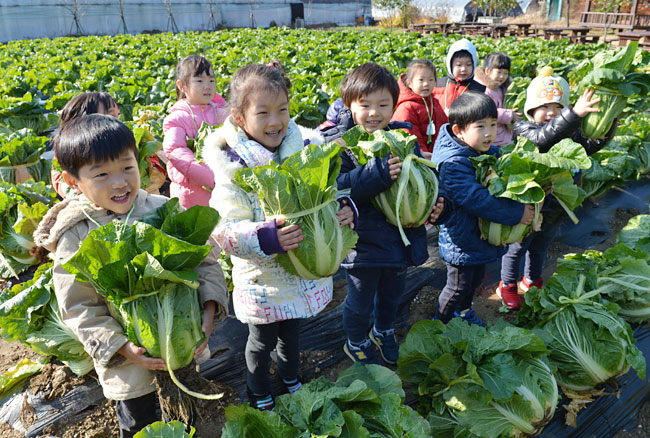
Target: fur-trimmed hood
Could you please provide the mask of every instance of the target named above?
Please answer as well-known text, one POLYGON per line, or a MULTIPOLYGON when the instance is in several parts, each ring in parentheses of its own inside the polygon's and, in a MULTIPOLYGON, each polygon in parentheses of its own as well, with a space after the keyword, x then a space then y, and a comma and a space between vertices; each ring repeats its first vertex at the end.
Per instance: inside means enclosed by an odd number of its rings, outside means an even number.
POLYGON ((285 138, 279 148, 274 152, 269 151, 257 142, 248 138, 245 133, 234 121, 232 117, 228 117, 221 128, 212 133, 205 139, 202 154, 206 163, 215 175, 215 181, 225 177, 231 180, 239 169, 246 167, 255 167, 269 164, 272 160, 280 163, 297 151, 295 146, 300 144, 304 145, 311 144, 321 144, 325 141, 319 131, 301 126, 290 120, 285 138))
MULTIPOLYGON (((64 233, 73 228, 79 223, 90 218, 101 224, 105 224, 117 217, 113 212, 95 205, 82 193, 76 196, 68 198, 50 208, 39 224, 33 235, 34 243, 38 246, 46 248, 49 252, 55 252, 58 241, 62 237, 64 233)), ((134 202, 134 213, 133 217, 140 217, 135 215, 138 209, 144 208, 148 197, 153 196, 160 197, 160 196, 148 194, 145 190, 140 189, 134 202)))

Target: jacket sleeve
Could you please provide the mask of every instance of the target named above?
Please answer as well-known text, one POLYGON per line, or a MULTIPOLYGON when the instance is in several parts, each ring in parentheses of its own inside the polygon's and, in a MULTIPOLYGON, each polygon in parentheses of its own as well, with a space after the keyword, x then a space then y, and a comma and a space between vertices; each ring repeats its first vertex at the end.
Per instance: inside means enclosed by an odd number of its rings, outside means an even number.
POLYGON ((452 160, 444 162, 440 169, 440 177, 444 183, 445 195, 451 200, 454 207, 462 209, 473 215, 490 221, 507 225, 515 225, 519 223, 524 213, 524 204, 505 198, 498 198, 491 195, 487 189, 477 182, 473 166, 467 159, 461 160, 452 160))
POLYGON ((163 130, 164 130, 163 149, 170 163, 184 176, 186 183, 209 188, 214 188, 214 176, 210 168, 205 164, 199 163, 196 159, 194 152, 188 148, 186 139, 187 133, 180 119, 184 116, 178 112, 174 112, 164 119, 163 130))
POLYGON ((542 125, 532 122, 519 121, 514 124, 513 133, 513 137, 522 136, 528 138, 538 147, 539 151, 545 153, 554 145, 563 139, 572 137, 580 125, 581 118, 575 114, 570 107, 565 107, 557 116, 547 123, 542 125))
POLYGON ((613 122, 610 129, 603 138, 599 139, 594 139, 587 137, 579 130, 575 133, 572 139, 576 142, 581 144, 584 148, 588 156, 590 156, 599 151, 607 145, 615 135, 618 125, 618 117, 613 122))
POLYGON ((197 268, 199 284, 198 290, 201 303, 204 304, 208 301, 215 301, 217 304, 215 315, 215 321, 222 320, 227 315, 228 301, 228 290, 226 281, 220 265, 218 261, 219 257, 219 249, 215 240, 212 237, 207 243, 214 246, 208 255, 201 264, 197 268))
POLYGON ((213 236, 222 250, 228 254, 245 259, 269 259, 273 255, 267 255, 261 248, 258 235, 258 231, 264 226, 266 222, 254 222, 254 207, 246 192, 229 181, 222 184, 216 185, 210 200, 210 206, 218 210, 221 220, 213 232, 213 236))
POLYGON ((497 110, 498 114, 497 121, 498 124, 509 125, 512 121, 514 111, 512 109, 498 108, 497 110))
POLYGON ((412 123, 413 127, 406 130, 410 133, 416 136, 421 147, 425 150, 430 152, 432 148, 427 148, 427 140, 426 131, 423 133, 419 121, 419 117, 410 102, 405 102, 396 109, 390 121, 400 121, 412 123))
POLYGON ((57 245, 53 274, 54 289, 63 321, 78 338, 83 345, 85 350, 99 365, 107 367, 117 351, 128 341, 127 337, 120 323, 112 317, 106 304, 90 283, 82 282, 76 279, 75 275, 69 273, 60 265, 74 255, 77 250, 82 239, 75 234, 75 228, 67 232, 62 236, 57 245))
POLYGON ((337 185, 339 190, 346 189, 350 189, 350 195, 355 203, 363 203, 368 202, 380 193, 388 189, 393 183, 389 173, 388 156, 382 159, 372 158, 363 166, 356 166, 345 150, 341 153, 342 163, 340 172, 337 178, 337 185))

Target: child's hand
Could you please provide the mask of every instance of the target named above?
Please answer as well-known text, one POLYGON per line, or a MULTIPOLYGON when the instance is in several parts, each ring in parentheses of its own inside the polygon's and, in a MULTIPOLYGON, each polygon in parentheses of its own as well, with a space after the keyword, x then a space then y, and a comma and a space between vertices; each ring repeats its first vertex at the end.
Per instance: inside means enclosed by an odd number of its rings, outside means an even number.
POLYGON ((338 143, 341 147, 346 147, 346 143, 342 137, 340 137, 334 140, 333 141, 338 143))
POLYGON ((388 159, 389 169, 389 174, 392 180, 396 180, 398 177, 401 171, 402 164, 399 157, 392 157, 388 159))
POLYGON ((534 218, 535 210, 534 205, 530 204, 526 204, 524 212, 520 222, 522 224, 528 225, 531 224, 534 218))
POLYGON ((594 89, 587 89, 583 94, 577 101, 573 108, 574 113, 581 118, 585 117, 589 113, 600 112, 600 109, 594 108, 592 107, 601 101, 600 97, 591 100, 594 94, 594 89))
POLYGON ((432 154, 432 152, 422 151, 421 150, 422 157, 427 160, 431 160, 432 154))
POLYGON ((135 364, 143 368, 151 370, 164 370, 166 367, 164 360, 161 358, 153 358, 145 356, 146 349, 136 345, 130 341, 127 341, 117 352, 135 364))
MULTIPOLYGON (((346 205, 336 213, 339 220, 339 226, 341 227, 349 225, 351 229, 354 229, 354 210, 348 205, 346 205)), ((340 201, 344 204, 348 204, 347 198, 340 201)))
POLYGON ((286 219, 277 219, 276 221, 277 233, 278 241, 283 250, 288 252, 290 250, 298 248, 298 242, 302 241, 305 237, 301 235, 302 231, 297 224, 289 225, 289 226, 280 228, 286 221, 286 219))
POLYGON ((210 336, 213 329, 214 316, 216 311, 216 302, 211 300, 212 301, 207 301, 204 305, 204 309, 202 317, 202 330, 206 336, 206 340, 195 350, 194 356, 195 360, 205 349, 207 347, 210 336))
POLYGON ((438 218, 442 212, 444 208, 444 198, 442 197, 438 197, 437 202, 434 207, 429 219, 429 223, 434 223, 438 218))
POLYGON ((511 110, 512 112, 512 122, 514 122, 522 120, 523 116, 523 114, 516 111, 520 108, 515 108, 511 110))

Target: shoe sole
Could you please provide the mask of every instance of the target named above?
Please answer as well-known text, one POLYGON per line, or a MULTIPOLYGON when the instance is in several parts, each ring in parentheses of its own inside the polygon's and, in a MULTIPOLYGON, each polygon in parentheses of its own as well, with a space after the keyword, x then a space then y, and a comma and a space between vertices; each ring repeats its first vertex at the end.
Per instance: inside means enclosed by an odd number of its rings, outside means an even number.
POLYGON ((389 360, 384 356, 383 351, 380 344, 375 338, 372 333, 372 329, 369 334, 369 338, 373 344, 377 346, 379 350, 381 356, 384 361, 388 364, 392 365, 396 365, 396 361, 393 361, 395 362, 389 360))
POLYGON ((500 302, 504 305, 505 305, 507 309, 513 311, 517 311, 521 309, 521 304, 518 308, 514 308, 507 305, 503 299, 500 292, 499 288, 497 286, 496 291, 496 293, 499 298, 500 302))

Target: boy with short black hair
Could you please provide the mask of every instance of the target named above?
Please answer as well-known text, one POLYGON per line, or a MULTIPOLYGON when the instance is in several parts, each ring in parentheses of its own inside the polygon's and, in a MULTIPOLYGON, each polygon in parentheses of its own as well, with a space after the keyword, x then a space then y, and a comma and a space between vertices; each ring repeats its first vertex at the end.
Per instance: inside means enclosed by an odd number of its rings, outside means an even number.
POLYGON ((441 257, 447 265, 447 282, 439 297, 435 318, 447 323, 452 317, 461 317, 469 323, 485 325, 472 310, 472 299, 484 276, 486 264, 496 260, 505 253, 505 247, 491 245, 480 237, 478 222, 479 218, 506 225, 531 224, 534 214, 534 208, 506 198, 498 198, 490 195, 489 190, 476 181, 475 169, 468 158, 486 154, 498 156, 500 149, 492 144, 496 136, 497 107, 486 94, 475 92, 465 92, 450 105, 449 124, 443 125, 433 150, 432 162, 437 163, 440 187, 455 207, 439 230, 439 248, 441 257))
MULTIPOLYGON (((64 323, 74 332, 92 358, 105 396, 115 401, 121 437, 131 437, 148 424, 161 419, 156 414, 156 396, 152 370, 164 370, 165 366, 163 359, 145 356, 146 350, 129 341, 120 323, 112 317, 105 302, 90 284, 79 281, 62 267, 76 252, 90 231, 115 220, 131 224, 139 218, 164 204, 169 198, 150 194, 140 188, 140 180, 135 139, 128 127, 114 117, 93 113, 71 121, 61 128, 55 141, 55 152, 62 169, 65 182, 80 194, 66 199, 49 210, 34 234, 35 243, 55 253, 53 276, 55 292, 64 323)), ((198 269, 200 299, 204 309, 202 328, 208 339, 216 316, 221 319, 225 314, 227 287, 214 250, 198 269)), ((195 358, 206 350, 207 341, 196 349, 195 358)))
MULTIPOLYGON (((384 361, 389 364, 395 364, 398 358, 398 345, 394 335, 394 322, 405 285, 407 266, 422 264, 428 257, 425 226, 404 230, 412 245, 404 246, 397 227, 388 223, 384 215, 370 203, 373 198, 390 187, 399 176, 402 164, 398 157, 371 158, 365 165, 359 165, 353 154, 344 149, 341 168, 337 183, 340 190, 350 189, 350 195, 357 207, 359 214, 356 228, 359 238, 356 247, 352 249, 341 266, 347 270, 348 294, 344 303, 343 326, 348 338, 344 346, 345 353, 353 360, 364 364, 379 363, 372 344, 377 346, 384 361), (369 328, 370 315, 374 313, 374 326, 369 328)), ((372 63, 366 63, 347 73, 341 85, 341 94, 344 105, 338 125, 324 129, 323 134, 326 141, 338 140, 349 129, 359 124, 368 132, 386 129, 411 128, 411 123, 390 122, 399 94, 399 87, 393 75, 385 67, 372 63)), ((443 208, 443 201, 440 197, 430 217, 431 222, 436 221, 443 208)), ((416 143, 414 153, 421 157, 420 148, 416 143)))
POLYGON ((468 40, 464 38, 457 41, 450 46, 446 59, 446 64, 448 72, 448 76, 444 85, 436 88, 434 92, 434 97, 439 101, 443 108, 444 112, 448 115, 451 103, 466 91, 475 91, 485 93, 485 86, 479 83, 474 79, 474 75, 478 61, 478 56, 475 46, 468 40))

